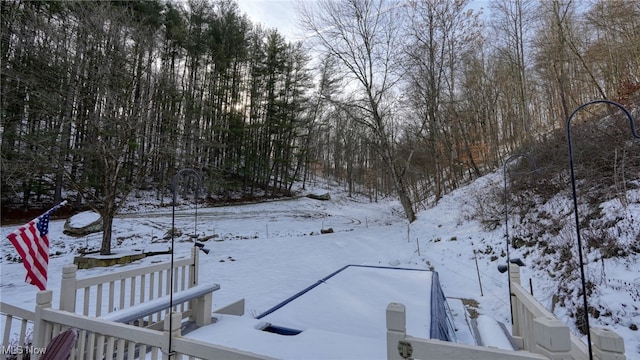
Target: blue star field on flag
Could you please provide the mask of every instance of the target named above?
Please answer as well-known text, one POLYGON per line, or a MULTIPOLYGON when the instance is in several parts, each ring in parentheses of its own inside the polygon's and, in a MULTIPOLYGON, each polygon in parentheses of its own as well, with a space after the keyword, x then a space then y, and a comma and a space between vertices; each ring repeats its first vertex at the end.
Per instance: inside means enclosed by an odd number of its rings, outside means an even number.
POLYGON ((48 234, 48 227, 50 219, 50 215, 48 212, 41 216, 37 225, 37 228, 40 233, 41 236, 44 236, 48 234))

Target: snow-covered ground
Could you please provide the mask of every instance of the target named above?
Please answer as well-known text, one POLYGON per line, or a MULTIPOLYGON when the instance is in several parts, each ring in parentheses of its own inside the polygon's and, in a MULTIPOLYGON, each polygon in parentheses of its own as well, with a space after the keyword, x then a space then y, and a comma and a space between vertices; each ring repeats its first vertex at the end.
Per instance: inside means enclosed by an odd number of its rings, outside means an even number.
MULTIPOLYGON (((339 187, 318 183, 318 188, 306 192, 331 193, 331 201, 322 201, 305 198, 226 207, 206 208, 198 207, 196 222, 194 206, 184 206, 176 211, 175 226, 186 235, 176 238, 175 249, 176 258, 189 256, 192 243, 188 235, 196 232, 200 238, 211 238, 204 243, 212 251, 207 255, 201 253, 201 276, 220 284, 221 289, 214 294, 214 309, 245 297, 248 318, 260 314, 331 273, 349 264, 392 266, 436 270, 445 294, 449 298, 475 299, 481 315, 510 325, 507 275, 497 272, 497 265, 505 262, 505 257, 494 258, 505 247, 504 228, 486 232, 476 220, 469 220, 478 194, 488 187, 499 184, 501 173, 484 177, 444 197, 435 207, 419 212, 417 221, 409 225, 404 218, 400 204, 391 198, 373 202, 363 197, 348 197, 339 187), (333 233, 321 234, 321 229, 333 228, 333 233), (488 247, 498 250, 489 253, 488 247)), ((172 224, 171 207, 156 209, 140 206, 137 214, 126 214, 114 219, 113 252, 122 252, 134 250, 157 251, 170 249, 170 241, 163 238, 172 224)), ((19 226, 2 226, 0 300, 32 311, 37 288, 24 283, 25 271, 21 264, 7 260, 18 255, 5 236, 19 226)), ((50 222, 49 237, 51 244, 48 288, 54 291, 54 302, 58 299, 62 267, 72 262, 80 248, 99 249, 101 232, 84 237, 72 237, 63 234, 63 219, 50 222)), ((601 297, 590 301, 606 301, 610 309, 628 312, 627 322, 607 325, 624 338, 628 359, 640 360, 640 332, 629 329, 631 324, 640 325, 638 302, 621 304, 616 299, 627 299, 628 289, 604 284, 601 297)), ((640 274, 636 268, 624 264, 638 264, 640 258, 637 254, 622 264, 607 259, 607 277, 626 280, 630 287, 640 287, 640 274)), ((527 288, 531 278, 534 292, 547 307, 551 302, 552 280, 524 266, 521 279, 527 288)), ((129 265, 78 271, 80 278, 170 259, 167 254, 148 258, 129 265)), ((640 218, 640 204, 634 204, 630 216, 640 218)), ((527 262, 522 249, 512 250, 512 257, 520 257, 527 262)), ((594 272, 604 265, 588 264, 589 271, 594 272)), ((591 319, 591 326, 600 326, 601 319, 591 319)), ((562 318, 567 323, 572 323, 572 319, 562 318)))

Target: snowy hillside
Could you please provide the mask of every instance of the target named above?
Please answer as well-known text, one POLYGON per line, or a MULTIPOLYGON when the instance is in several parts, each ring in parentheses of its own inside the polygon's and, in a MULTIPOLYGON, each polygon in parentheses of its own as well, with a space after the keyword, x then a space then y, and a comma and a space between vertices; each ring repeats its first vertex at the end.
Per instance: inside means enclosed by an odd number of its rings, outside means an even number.
MULTIPOLYGON (((323 201, 302 197, 297 199, 227 207, 199 208, 196 223, 193 206, 184 206, 176 212, 175 225, 184 235, 175 239, 175 253, 178 258, 188 256, 192 243, 189 235, 195 232, 212 252, 201 257, 202 275, 220 284, 221 288, 214 297, 214 308, 245 297, 248 315, 259 314, 332 272, 348 264, 382 265, 432 269, 438 272, 446 297, 462 298, 480 314, 510 325, 507 275, 497 272, 497 266, 506 262, 504 224, 498 221, 491 231, 478 216, 479 204, 498 210, 501 204, 494 204, 496 189, 501 189, 502 172, 484 177, 446 196, 435 207, 419 212, 417 221, 409 225, 403 218, 400 203, 389 199, 373 203, 362 197, 349 198, 336 184, 316 184, 315 193, 331 192, 331 200, 323 201), (320 233, 331 228, 333 233, 320 233)), ((591 318, 591 326, 608 326, 624 337, 628 359, 640 360, 640 293, 640 274, 637 268, 640 258, 638 252, 626 254, 624 258, 599 256, 597 252, 588 252, 587 274, 595 285, 589 301, 611 311, 591 318)), ((559 285, 557 273, 569 271, 579 277, 578 268, 568 269, 558 266, 562 262, 569 263, 562 253, 550 252, 534 243, 511 249, 511 257, 520 257, 527 266, 522 269, 523 284, 527 287, 530 278, 534 295, 576 330, 571 314, 580 303, 576 278, 559 285), (560 287, 574 297, 553 300, 560 287)), ((139 208, 138 212, 119 216, 114 222, 113 251, 117 253, 132 250, 158 251, 170 248, 170 241, 165 236, 172 223, 171 207, 158 208, 132 204, 129 208, 139 208)), ((24 283, 24 268, 14 260, 17 254, 5 237, 18 226, 2 226, 0 297, 2 301, 33 310, 37 288, 24 283)), ((72 262, 80 249, 99 249, 102 234, 96 233, 81 238, 63 235, 63 219, 50 223, 51 256, 48 288, 54 291, 54 299, 58 299, 62 266, 72 262)), ((603 220, 614 219, 619 233, 612 235, 638 243, 636 219, 640 218, 640 191, 635 190, 629 193, 627 206, 610 201, 602 208, 603 220)), ((564 214, 567 228, 571 225, 571 204, 558 197, 554 206, 548 204, 544 211, 549 214, 564 214)), ((78 271, 81 277, 122 270, 120 266, 78 271)), ((561 230, 556 238, 542 238, 546 242, 572 242, 573 236, 568 230, 561 230)), ((167 254, 147 258, 129 266, 169 260, 167 254)), ((521 221, 510 221, 511 234, 521 234, 518 228, 528 221, 525 215, 521 221)))

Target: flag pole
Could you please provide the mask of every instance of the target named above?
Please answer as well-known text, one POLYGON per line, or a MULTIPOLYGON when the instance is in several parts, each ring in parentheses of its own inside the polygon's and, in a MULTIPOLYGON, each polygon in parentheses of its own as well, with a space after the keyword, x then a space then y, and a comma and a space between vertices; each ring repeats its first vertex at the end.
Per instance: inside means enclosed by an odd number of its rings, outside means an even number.
POLYGON ((67 200, 63 200, 63 201, 49 210, 44 213, 43 215, 52 213, 53 212, 66 205, 68 202, 67 200))
POLYGON ((32 219, 32 221, 35 221, 41 218, 46 215, 50 214, 62 207, 66 205, 68 202, 69 201, 65 200, 60 203, 36 217, 37 218, 32 219))

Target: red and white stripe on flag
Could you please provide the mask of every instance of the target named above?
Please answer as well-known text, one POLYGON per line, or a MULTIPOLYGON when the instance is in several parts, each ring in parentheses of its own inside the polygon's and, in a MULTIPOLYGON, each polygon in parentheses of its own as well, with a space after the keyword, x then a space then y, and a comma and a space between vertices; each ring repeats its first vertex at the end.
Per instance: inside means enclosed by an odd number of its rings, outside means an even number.
POLYGON ((7 236, 7 237, 14 246, 23 260, 23 264, 27 272, 25 282, 35 285, 41 290, 45 290, 47 282, 47 273, 49 254, 49 242, 47 237, 49 217, 48 213, 33 220, 7 236))

